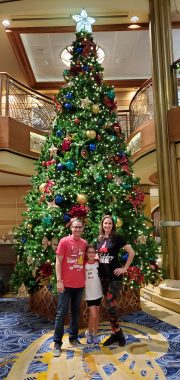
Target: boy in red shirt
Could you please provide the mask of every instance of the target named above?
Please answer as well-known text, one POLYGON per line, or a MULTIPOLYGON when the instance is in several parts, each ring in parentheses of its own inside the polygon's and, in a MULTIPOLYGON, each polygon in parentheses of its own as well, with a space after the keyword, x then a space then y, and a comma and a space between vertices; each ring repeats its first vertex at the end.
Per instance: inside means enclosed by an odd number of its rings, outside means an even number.
POLYGON ((85 284, 84 257, 87 245, 87 242, 83 239, 81 237, 83 230, 83 222, 77 218, 72 220, 70 225, 71 235, 61 239, 56 250, 56 275, 57 279, 58 301, 57 312, 55 321, 54 344, 53 356, 57 357, 61 355, 62 340, 64 333, 64 328, 65 318, 67 314, 70 301, 71 301, 71 318, 69 332, 69 340, 71 345, 76 347, 81 345, 78 339, 78 330, 80 311, 80 306, 85 284))

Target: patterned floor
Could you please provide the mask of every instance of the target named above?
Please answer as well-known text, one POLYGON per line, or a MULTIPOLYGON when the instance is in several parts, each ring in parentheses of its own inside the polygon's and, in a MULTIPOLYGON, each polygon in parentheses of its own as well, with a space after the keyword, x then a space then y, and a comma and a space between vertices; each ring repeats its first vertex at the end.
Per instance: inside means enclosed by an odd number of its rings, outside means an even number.
POLYGON ((64 338, 63 351, 60 358, 53 358, 51 350, 53 346, 52 337, 54 325, 45 318, 39 317, 28 311, 27 299, 0 299, 0 380, 107 380, 161 380, 165 379, 170 380, 180 380, 180 329, 155 318, 141 311, 123 316, 121 326, 124 332, 127 342, 125 347, 114 346, 108 347, 103 347, 101 343, 109 333, 109 323, 105 322, 100 325, 99 332, 100 344, 96 346, 89 346, 85 345, 84 331, 80 330, 80 337, 81 341, 85 346, 81 349, 72 349, 69 345, 67 331, 64 338))

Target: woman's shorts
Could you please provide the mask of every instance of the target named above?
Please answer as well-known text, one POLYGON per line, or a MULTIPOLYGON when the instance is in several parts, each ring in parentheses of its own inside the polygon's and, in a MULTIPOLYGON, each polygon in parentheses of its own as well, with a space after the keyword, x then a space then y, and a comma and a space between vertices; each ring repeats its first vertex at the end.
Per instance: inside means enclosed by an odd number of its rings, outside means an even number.
POLYGON ((102 297, 94 300, 86 300, 87 305, 88 307, 95 306, 100 306, 101 305, 101 301, 102 297))

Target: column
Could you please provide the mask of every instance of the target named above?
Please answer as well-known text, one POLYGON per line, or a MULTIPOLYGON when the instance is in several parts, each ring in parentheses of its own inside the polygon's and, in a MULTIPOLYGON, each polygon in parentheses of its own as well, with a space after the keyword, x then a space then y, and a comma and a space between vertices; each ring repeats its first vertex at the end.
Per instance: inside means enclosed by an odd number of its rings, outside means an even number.
POLYGON ((163 259, 163 265, 168 271, 170 279, 180 279, 180 193, 178 184, 180 175, 177 165, 175 144, 170 142, 168 131, 168 121, 167 117, 168 111, 174 104, 173 84, 173 79, 171 71, 171 65, 173 61, 172 36, 170 12, 170 0, 149 0, 150 8, 150 26, 152 54, 153 72, 153 80, 154 102, 155 120, 156 142, 157 164, 159 183, 159 196, 160 206, 161 228, 161 236, 163 259))

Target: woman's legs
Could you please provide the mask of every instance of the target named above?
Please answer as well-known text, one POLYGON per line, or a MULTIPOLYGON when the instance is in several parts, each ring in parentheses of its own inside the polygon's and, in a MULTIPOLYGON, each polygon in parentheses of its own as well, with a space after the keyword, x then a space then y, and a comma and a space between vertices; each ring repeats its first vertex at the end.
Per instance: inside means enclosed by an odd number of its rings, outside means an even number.
POLYGON ((107 308, 108 311, 110 316, 110 322, 112 331, 112 335, 104 342, 104 345, 107 346, 116 342, 119 342, 119 345, 124 346, 125 344, 125 339, 121 329, 120 330, 119 323, 119 314, 117 308, 117 300, 121 287, 121 283, 118 281, 112 281, 110 282, 109 282, 106 296, 107 308))

